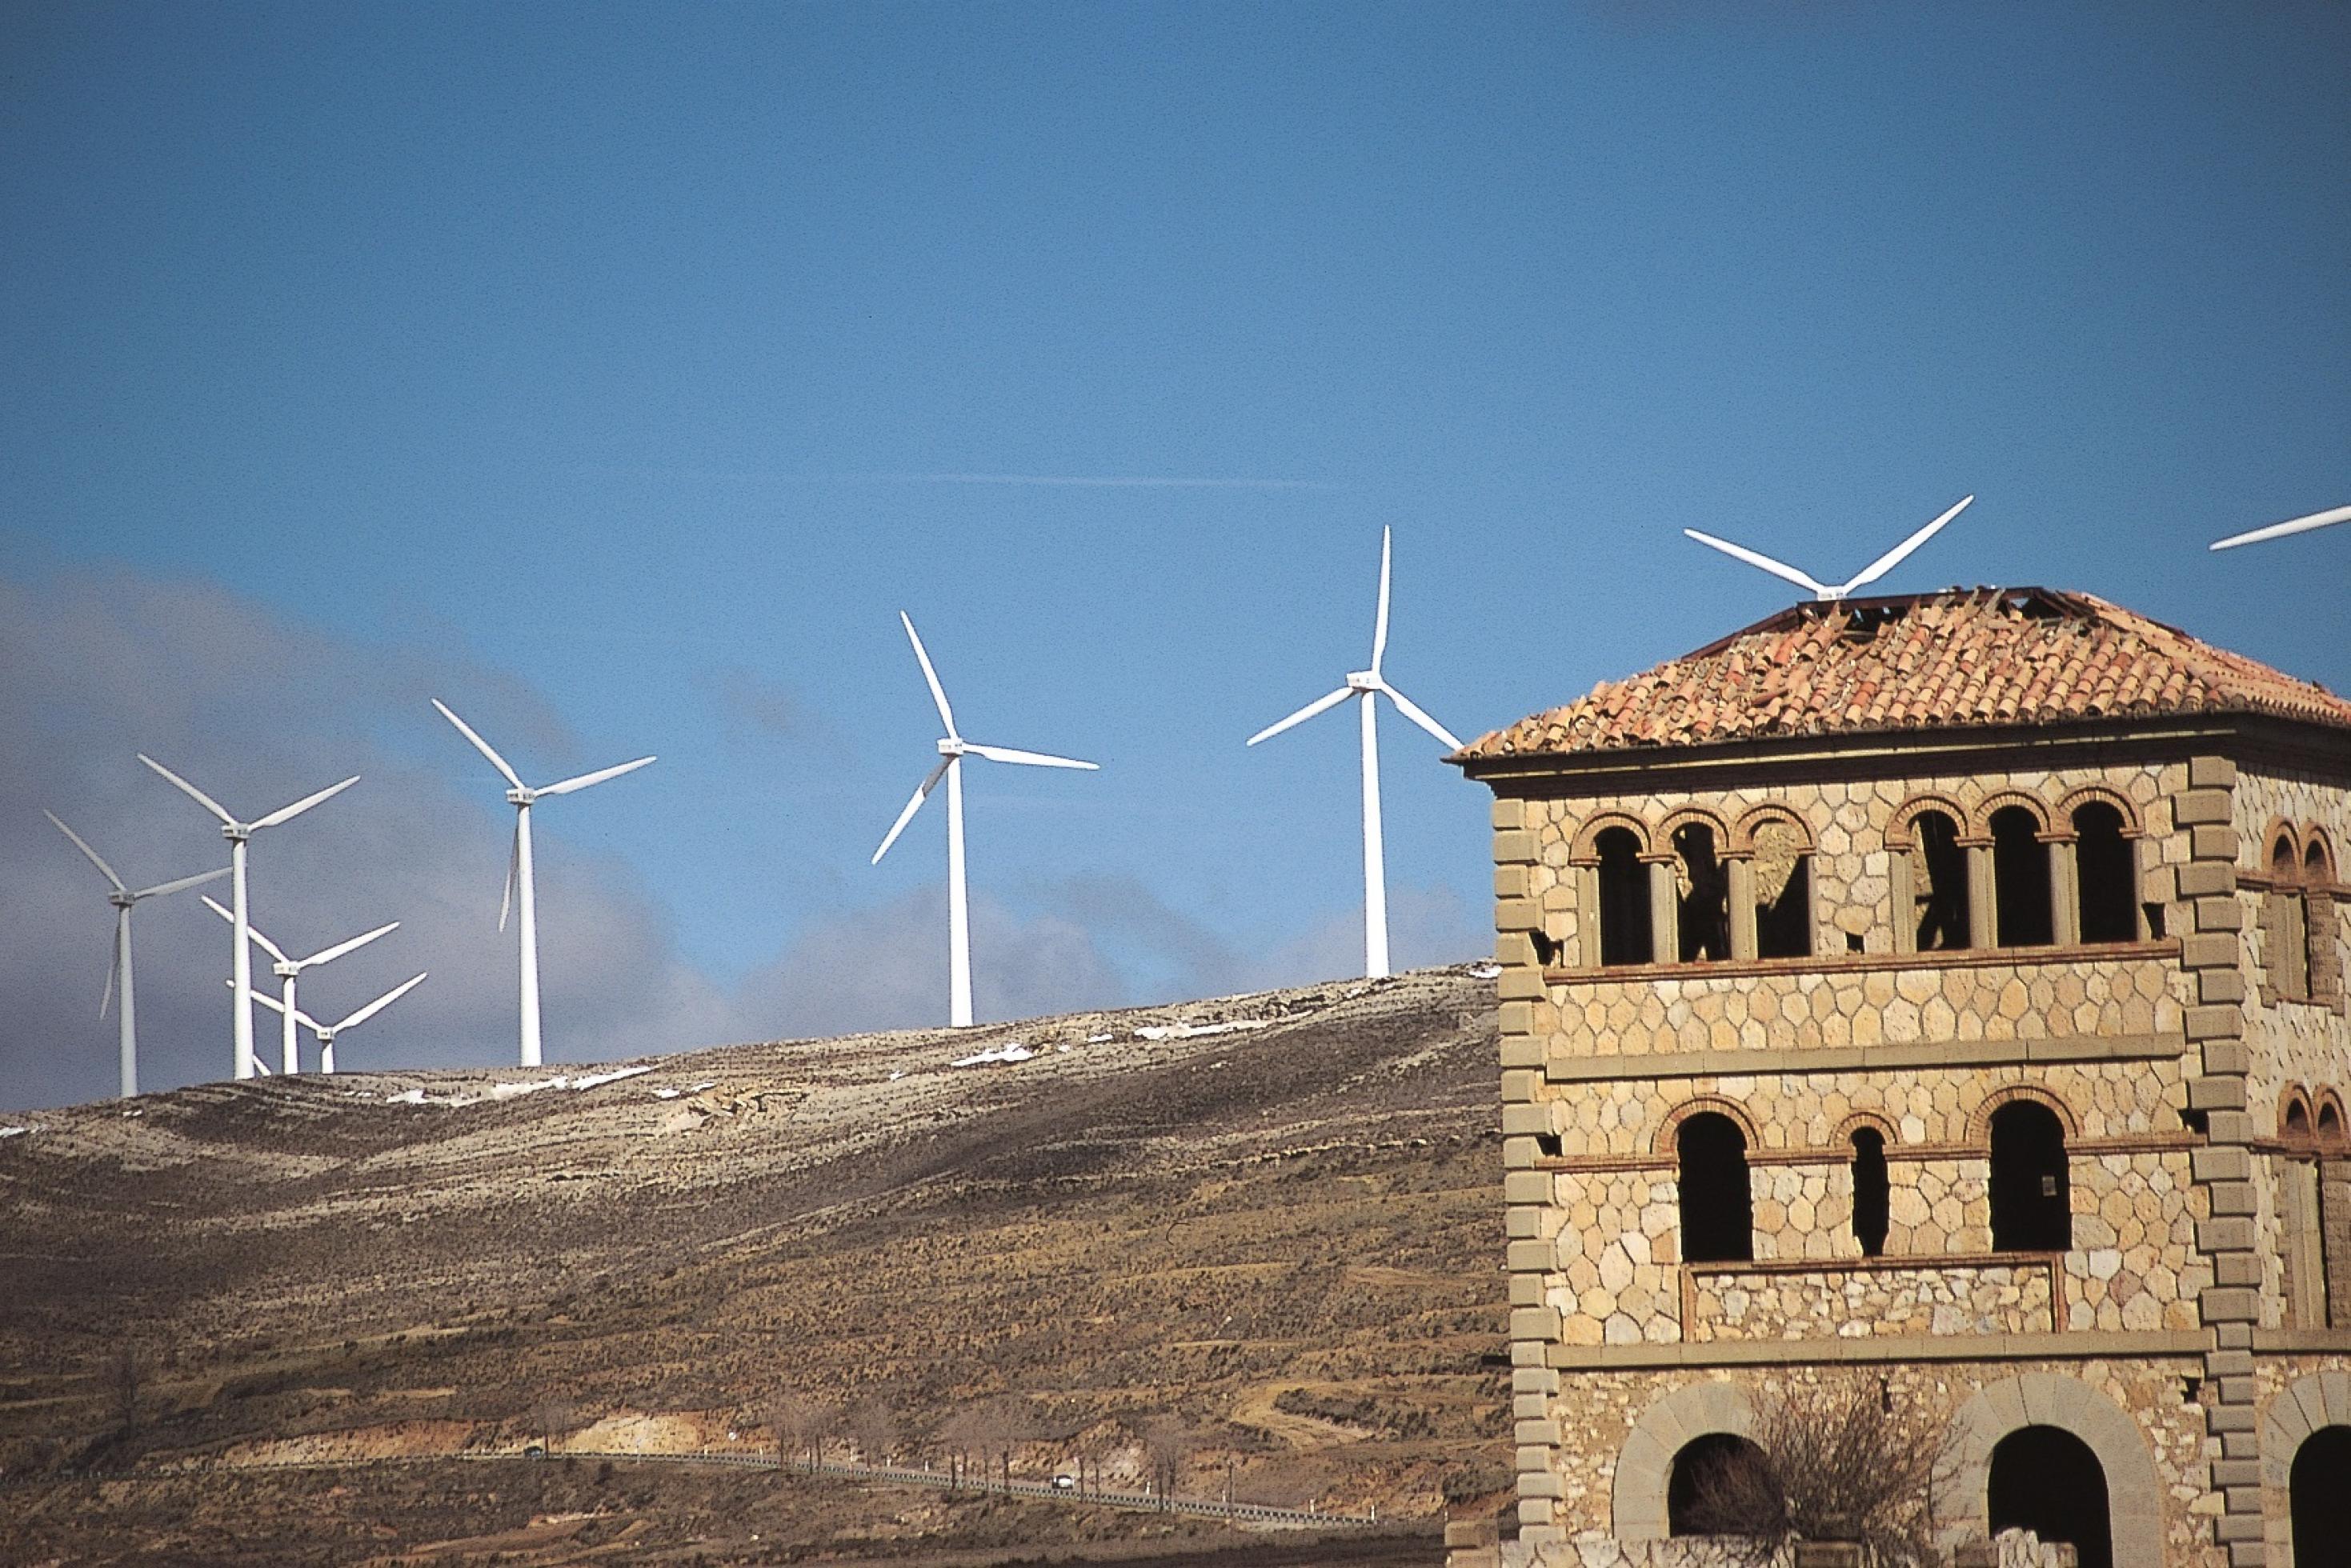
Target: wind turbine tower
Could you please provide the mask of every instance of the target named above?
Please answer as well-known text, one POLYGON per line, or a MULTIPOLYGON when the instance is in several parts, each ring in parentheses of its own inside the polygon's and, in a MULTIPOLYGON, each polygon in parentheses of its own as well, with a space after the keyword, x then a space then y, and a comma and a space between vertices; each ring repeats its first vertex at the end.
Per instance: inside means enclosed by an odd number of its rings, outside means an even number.
POLYGON ((230 842, 234 938, 231 981, 234 992, 233 1063, 235 1077, 241 1080, 255 1076, 246 861, 248 841, 254 832, 287 822, 360 781, 357 774, 251 822, 240 822, 215 801, 153 759, 141 753, 138 759, 215 815, 223 825, 223 835, 230 842))
MULTIPOLYGON (((287 1076, 300 1072, 295 1023, 301 1015, 296 1009, 298 977, 303 971, 322 965, 360 948, 397 929, 400 922, 392 922, 300 960, 293 959, 256 928, 248 928, 249 938, 274 961, 273 970, 282 983, 280 1070, 287 1076)), ((235 914, 207 896, 202 901, 215 913, 234 924, 235 914)), ((266 1002, 266 996, 256 993, 257 999, 266 1002)))
POLYGON ((574 793, 648 765, 657 759, 650 755, 544 786, 527 786, 507 762, 437 697, 432 704, 486 758, 509 784, 506 798, 517 811, 505 893, 502 897, 498 928, 503 932, 518 890, 520 1027, 519 1063, 526 1067, 541 1064, 542 1050, 533 847, 530 825, 531 805, 538 799, 574 793))
POLYGON ((99 1015, 102 1020, 118 988, 120 993, 119 1055, 120 1090, 122 1098, 138 1094, 135 1010, 131 927, 131 909, 140 900, 204 884, 231 874, 225 867, 139 890, 131 890, 106 861, 53 813, 43 813, 106 877, 111 888, 107 898, 116 910, 114 948, 99 1015))
POLYGON ((943 777, 947 786, 948 878, 950 943, 950 1022, 952 1027, 966 1027, 973 1023, 964 828, 960 768, 967 754, 1007 763, 1097 771, 1098 763, 970 742, 961 738, 942 685, 909 617, 902 610, 901 618, 946 733, 935 744, 942 759, 920 783, 869 862, 877 865, 943 777))
POLYGON ((419 973, 333 1024, 321 1024, 308 1014, 264 993, 256 993, 255 999, 264 1006, 287 1015, 289 1034, 294 1022, 312 1031, 319 1044, 320 1072, 330 1075, 336 1071, 335 1039, 371 1019, 427 978, 427 971, 419 973))
POLYGON ((1454 751, 1464 743, 1385 680, 1382 669, 1388 631, 1391 577, 1392 531, 1384 527, 1381 570, 1370 669, 1346 673, 1343 686, 1252 735, 1246 743, 1252 746, 1353 698, 1358 701, 1361 739, 1362 809, 1365 895, 1365 964, 1367 976, 1383 979, 1391 973, 1384 889, 1384 866, 1377 749, 1376 699, 1384 694, 1406 718, 1454 751))

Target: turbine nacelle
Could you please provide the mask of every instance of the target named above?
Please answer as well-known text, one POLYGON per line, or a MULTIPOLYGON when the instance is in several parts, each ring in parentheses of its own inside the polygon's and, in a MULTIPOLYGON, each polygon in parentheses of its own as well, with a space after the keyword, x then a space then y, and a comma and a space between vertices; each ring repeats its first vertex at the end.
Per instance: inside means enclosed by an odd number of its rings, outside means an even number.
POLYGON ((1384 690, 1384 683, 1376 670, 1350 671, 1343 678, 1345 688, 1351 691, 1364 694, 1374 693, 1384 690))

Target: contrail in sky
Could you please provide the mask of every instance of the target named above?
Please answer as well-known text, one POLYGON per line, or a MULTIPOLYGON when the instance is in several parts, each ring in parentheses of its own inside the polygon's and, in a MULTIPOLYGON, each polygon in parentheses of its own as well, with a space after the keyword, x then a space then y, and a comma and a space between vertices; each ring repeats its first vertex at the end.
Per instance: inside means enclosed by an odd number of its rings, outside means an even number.
POLYGON ((858 472, 806 474, 753 471, 683 469, 639 471, 685 479, 809 483, 888 483, 1115 488, 1154 488, 1331 492, 1344 488, 1336 483, 1292 479, 1167 476, 1065 475, 965 472, 858 472))

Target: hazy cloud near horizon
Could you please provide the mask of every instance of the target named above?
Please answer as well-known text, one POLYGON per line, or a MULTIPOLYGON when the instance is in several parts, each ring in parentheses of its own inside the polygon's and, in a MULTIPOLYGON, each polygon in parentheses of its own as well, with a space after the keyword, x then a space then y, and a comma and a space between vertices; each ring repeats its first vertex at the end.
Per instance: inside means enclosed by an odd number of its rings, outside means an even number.
MULTIPOLYGON (((112 930, 104 881, 40 814, 53 809, 137 888, 225 864, 225 846, 207 815, 136 762, 143 750, 244 815, 257 815, 354 772, 362 783, 300 819, 256 836, 251 871, 255 923, 291 950, 310 951, 390 919, 402 929, 305 979, 304 1011, 339 1016, 422 969, 428 981, 346 1041, 346 1068, 509 1064, 515 1045, 514 934, 495 929, 509 828, 491 780, 426 704, 438 694, 486 732, 555 769, 583 762, 583 749, 538 692, 458 651, 360 644, 290 622, 214 585, 114 572, 0 584, 0 862, 16 933, 0 957, 0 1106, 26 1109, 113 1094, 115 1023, 97 1017, 112 930)), ((567 842, 559 818, 539 820, 542 979, 550 1059, 595 1060, 732 1042, 934 1024, 945 1011, 945 888, 935 883, 884 904, 817 911, 738 981, 722 985, 681 950, 664 908, 630 862, 567 842)), ((1224 993, 1360 972, 1360 916, 1349 912, 1263 950, 1245 950, 1127 877, 1086 877, 974 898, 977 1008, 985 1020, 1224 993)), ((188 893, 141 904, 134 917, 142 1086, 153 1089, 227 1075, 226 927, 188 893)), ((1479 921, 1450 898, 1400 888, 1390 892, 1396 952, 1404 963, 1455 960, 1480 948, 1479 921)), ((720 670, 713 679, 742 706, 773 701, 778 730, 810 722, 789 698, 720 670)), ((262 1015, 256 1039, 274 1060, 275 1018, 262 1015)))

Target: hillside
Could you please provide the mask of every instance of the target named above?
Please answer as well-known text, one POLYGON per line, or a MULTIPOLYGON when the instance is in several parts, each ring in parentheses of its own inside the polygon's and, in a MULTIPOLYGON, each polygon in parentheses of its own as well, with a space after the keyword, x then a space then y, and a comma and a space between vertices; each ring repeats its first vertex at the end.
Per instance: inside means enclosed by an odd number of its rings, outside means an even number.
POLYGON ((773 1429, 810 1425, 917 1460, 1010 1440, 1016 1478, 1098 1463, 1108 1480, 1140 1478, 1153 1451, 1180 1465, 1180 1492, 1240 1496, 1434 1521, 1445 1494, 1486 1494, 1507 1481, 1507 1397, 1491 981, 1462 967, 1397 978, 999 1026, 731 1047, 588 1070, 411 1073, 210 1085, 117 1103, 0 1117, 1 1235, 0 1532, 22 1560, 388 1561, 437 1540, 444 1557, 515 1552, 514 1561, 1099 1561, 1240 1539, 1204 1521, 852 1482, 590 1461, 370 1464, 385 1457, 517 1448, 551 1431, 560 1450, 771 1444, 773 1429), (194 1461, 330 1460, 341 1469, 160 1472, 194 1461))

